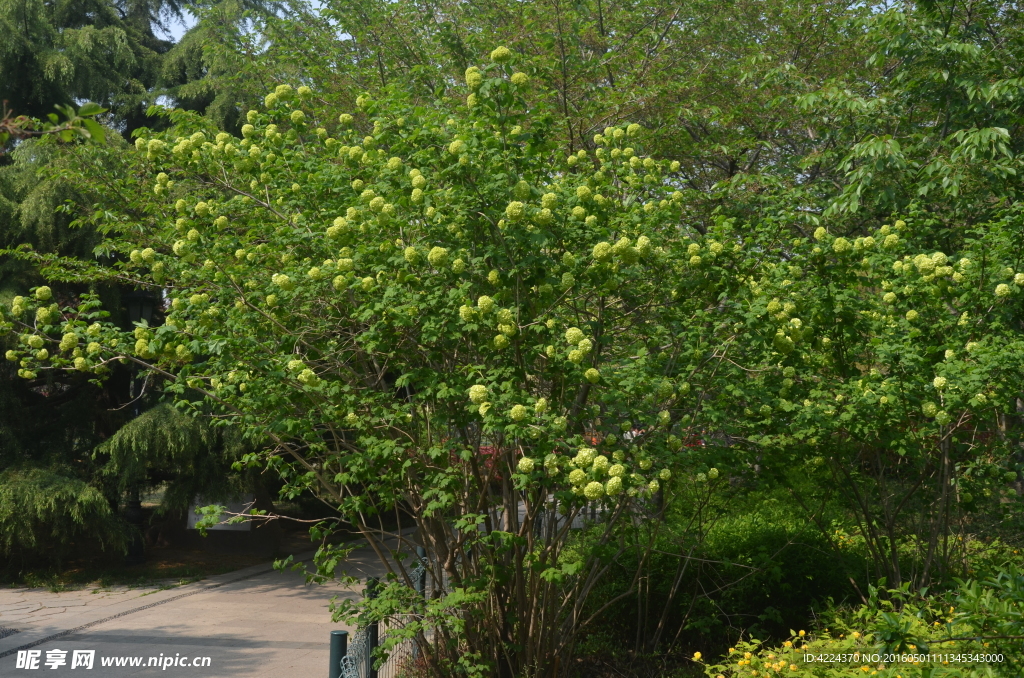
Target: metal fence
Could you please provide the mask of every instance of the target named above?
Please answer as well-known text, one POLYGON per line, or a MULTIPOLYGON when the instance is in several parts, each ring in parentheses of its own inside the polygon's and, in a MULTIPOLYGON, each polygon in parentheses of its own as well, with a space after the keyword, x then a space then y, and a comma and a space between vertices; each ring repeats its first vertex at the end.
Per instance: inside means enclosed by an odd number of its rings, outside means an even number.
MULTIPOLYGON (((374 651, 386 643, 391 633, 404 627, 413 616, 393 618, 369 624, 355 633, 341 657, 338 678, 402 678, 416 674, 415 668, 419 657, 419 648, 415 639, 404 639, 389 649, 386 660, 375 667, 374 651)), ((410 576, 418 592, 425 597, 432 597, 438 589, 429 579, 423 554, 420 549, 421 564, 410 572, 410 576)), ((376 593, 377 580, 370 578, 365 595, 372 598, 376 593)), ((337 659, 332 654, 332 662, 337 659)), ((335 678, 335 674, 331 673, 331 678, 335 678)))

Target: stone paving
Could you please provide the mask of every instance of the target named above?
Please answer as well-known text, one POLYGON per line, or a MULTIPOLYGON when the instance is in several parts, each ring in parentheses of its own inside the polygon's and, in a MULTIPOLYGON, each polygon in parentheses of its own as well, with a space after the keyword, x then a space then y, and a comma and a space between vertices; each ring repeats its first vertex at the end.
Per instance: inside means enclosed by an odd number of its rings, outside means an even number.
MULTIPOLYGON (((27 669, 16 668, 18 649, 40 650, 38 665, 48 675, 59 675, 63 671, 81 671, 84 667, 71 668, 74 650, 95 650, 94 667, 85 675, 98 677, 147 676, 284 678, 327 675, 330 630, 347 627, 331 623, 328 607, 333 596, 355 599, 361 596, 362 587, 344 588, 338 585, 306 586, 302 572, 276 572, 267 564, 209 578, 199 582, 166 590, 118 587, 51 593, 43 589, 0 589, 0 628, 16 629, 20 632, 0 637, 0 676, 34 675, 27 669), (103 666, 103 658, 140 658, 141 666, 103 666), (47 667, 48 651, 66 651, 64 666, 47 667), (209 666, 181 666, 183 657, 191 661, 209 657, 209 666), (147 665, 152 657, 159 667, 147 665)), ((372 550, 364 547, 353 552, 344 568, 359 579, 380 575, 384 571, 372 550)))

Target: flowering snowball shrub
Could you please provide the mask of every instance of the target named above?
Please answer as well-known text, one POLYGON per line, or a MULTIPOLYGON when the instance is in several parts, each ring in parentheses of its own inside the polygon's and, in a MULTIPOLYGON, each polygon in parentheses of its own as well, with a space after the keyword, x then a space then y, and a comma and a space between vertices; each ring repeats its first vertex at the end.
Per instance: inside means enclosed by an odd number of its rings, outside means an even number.
MULTIPOLYGON (((97 315, 95 304, 72 309, 53 308, 47 288, 19 298, 0 320, 13 337, 6 355, 28 380, 53 369, 86 372, 102 378, 111 361, 130 361, 154 374, 183 406, 214 413, 264 449, 245 460, 280 471, 290 491, 313 490, 374 539, 374 513, 407 506, 431 556, 460 550, 446 574, 466 590, 512 601, 522 599, 517 585, 571 596, 582 569, 563 568, 566 531, 493 523, 486 515, 518 515, 518 497, 527 504, 526 522, 599 510, 626 520, 672 502, 672 493, 640 464, 656 459, 658 469, 699 463, 668 442, 698 394, 660 385, 699 381, 704 369, 673 359, 666 340, 687 354, 722 339, 720 322, 693 318, 722 295, 745 289, 731 269, 743 266, 735 233, 716 227, 713 260, 696 271, 683 265, 678 223, 683 212, 664 180, 668 164, 644 154, 640 127, 612 128, 599 153, 559 149, 549 117, 529 110, 521 92, 530 80, 511 71, 516 55, 501 46, 488 64, 466 71, 468 107, 454 100, 427 107, 362 95, 352 111, 324 110, 316 95, 282 85, 266 95, 264 108, 248 112, 241 137, 210 129, 205 119, 182 111, 168 112, 166 132, 141 131, 134 150, 86 149, 116 169, 91 199, 113 264, 81 270, 80 282, 123 279, 166 295, 161 324, 133 334, 97 315), (539 563, 524 580, 481 568, 505 547, 487 533, 504 531, 525 535, 511 547, 539 563)), ((574 622, 540 608, 496 620, 470 649, 485 658, 506 657, 505 639, 542 624, 528 669, 542 675, 572 644, 574 622)), ((573 553, 588 563, 598 553, 573 553)))
MULTIPOLYGON (((1022 259, 1019 220, 1008 218, 953 254, 915 246, 918 215, 887 225, 829 223, 807 237, 780 239, 775 227, 718 217, 691 227, 671 164, 645 154, 642 127, 609 127, 584 149, 559 148, 548 116, 528 109, 512 49, 497 48, 488 64, 466 71, 466 101, 440 100, 428 107, 363 94, 352 111, 324 110, 317 97, 282 84, 247 116, 241 138, 211 129, 204 119, 183 111, 168 112, 166 131, 140 130, 136 147, 80 149, 85 168, 76 180, 111 255, 95 267, 22 253, 68 281, 136 284, 167 296, 162 325, 131 333, 102 317, 93 298, 78 308, 60 308, 51 289, 25 291, 0 313, 6 356, 29 381, 61 369, 102 377, 111 361, 129 361, 151 371, 184 406, 212 413, 263 448, 245 461, 281 472, 288 492, 314 491, 374 541, 375 513, 391 511, 416 523, 430 557, 468 596, 458 604, 490 621, 442 650, 511 663, 511 675, 545 675, 570 650, 582 622, 542 596, 585 596, 591 587, 577 588, 599 551, 566 552, 561 520, 601 509, 610 534, 643 513, 723 485, 729 461, 822 479, 863 467, 865 453, 923 477, 912 506, 936 512, 913 525, 937 525, 973 504, 944 489, 978 481, 934 472, 933 459, 949 459, 943 468, 966 469, 988 452, 969 437, 971 423, 1010 407, 1024 375, 1019 324, 1022 299, 1013 266, 1022 259), (506 654, 523 629, 534 629, 529 652, 506 654), (100 185, 87 173, 96 163, 113 168, 100 185), (512 562, 533 562, 522 577, 511 576, 512 562), (517 604, 539 591, 543 599, 526 610, 517 604)), ((325 573, 336 551, 322 550, 325 573)))

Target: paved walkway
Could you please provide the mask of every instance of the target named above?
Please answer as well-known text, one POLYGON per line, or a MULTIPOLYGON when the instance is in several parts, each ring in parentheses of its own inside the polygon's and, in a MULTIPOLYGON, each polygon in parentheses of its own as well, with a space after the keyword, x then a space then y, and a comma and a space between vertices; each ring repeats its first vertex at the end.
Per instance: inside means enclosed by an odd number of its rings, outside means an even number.
MULTIPOLYGON (((61 675, 66 671, 95 678, 138 676, 285 678, 327 675, 330 631, 344 626, 331 623, 328 608, 331 597, 359 599, 362 587, 344 588, 335 584, 307 587, 302 572, 276 572, 269 563, 209 578, 200 582, 166 590, 113 588, 51 593, 43 589, 0 589, 0 627, 17 628, 20 632, 0 638, 0 676, 37 675, 16 667, 18 649, 40 650, 38 667, 49 675, 61 675), (95 650, 93 669, 85 674, 77 673, 85 667, 72 668, 74 650, 95 650), (140 666, 104 666, 104 658, 140 658, 140 666), (46 663, 51 650, 66 651, 65 664, 50 668, 46 663), (190 663, 200 657, 199 666, 180 666, 186 657, 190 663), (160 667, 148 666, 151 656, 160 667)), ((355 550, 344 567, 349 574, 363 578, 384 572, 373 551, 366 547, 355 550)))

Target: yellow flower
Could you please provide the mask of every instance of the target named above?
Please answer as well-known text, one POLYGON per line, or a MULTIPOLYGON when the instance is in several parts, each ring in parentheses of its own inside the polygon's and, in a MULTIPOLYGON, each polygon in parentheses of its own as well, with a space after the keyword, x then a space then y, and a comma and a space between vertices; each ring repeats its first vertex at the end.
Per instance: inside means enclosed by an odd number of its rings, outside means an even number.
POLYGON ((588 500, 593 501, 601 498, 605 493, 605 489, 603 484, 597 481, 589 482, 584 489, 584 495, 588 500))
POLYGON ((694 653, 693 658, 696 661, 700 661, 702 657, 702 653, 698 651, 694 653))
POLYGON ((490 53, 491 60, 497 63, 504 63, 508 61, 512 58, 513 54, 506 46, 499 46, 490 53))
POLYGON ((851 243, 846 239, 842 237, 838 237, 832 244, 832 248, 837 254, 841 254, 850 250, 852 247, 851 243))
POLYGON ((430 264, 436 268, 440 268, 446 265, 448 257, 448 250, 438 246, 431 249, 427 257, 430 264))

